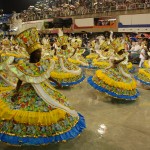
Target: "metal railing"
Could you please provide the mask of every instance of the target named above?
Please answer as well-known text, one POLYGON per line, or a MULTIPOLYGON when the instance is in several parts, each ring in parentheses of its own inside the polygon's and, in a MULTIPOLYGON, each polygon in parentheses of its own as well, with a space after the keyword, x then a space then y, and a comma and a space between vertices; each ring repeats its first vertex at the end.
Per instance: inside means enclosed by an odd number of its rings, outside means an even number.
MULTIPOLYGON (((128 4, 123 4, 111 6, 105 6, 97 7, 90 9, 89 9, 85 7, 81 8, 77 8, 76 10, 68 12, 68 11, 66 12, 64 11, 59 14, 58 12, 58 16, 69 16, 80 15, 93 14, 107 12, 121 11, 134 10, 146 9, 150 8, 150 2, 148 3, 134 3, 130 4, 126 5, 128 4)), ((56 14, 55 15, 56 17, 56 14)))
POLYGON ((103 5, 99 6, 92 6, 94 7, 89 9, 89 8, 82 6, 83 7, 79 7, 73 10, 71 10, 68 8, 56 8, 51 10, 53 11, 42 11, 40 15, 32 14, 34 15, 27 15, 27 18, 23 18, 22 17, 23 21, 27 21, 38 20, 50 18, 55 17, 69 17, 77 15, 84 15, 100 13, 111 12, 123 11, 134 10, 149 9, 150 7, 150 0, 146 0, 148 1, 145 3, 139 3, 123 4, 118 4, 110 6, 103 5))

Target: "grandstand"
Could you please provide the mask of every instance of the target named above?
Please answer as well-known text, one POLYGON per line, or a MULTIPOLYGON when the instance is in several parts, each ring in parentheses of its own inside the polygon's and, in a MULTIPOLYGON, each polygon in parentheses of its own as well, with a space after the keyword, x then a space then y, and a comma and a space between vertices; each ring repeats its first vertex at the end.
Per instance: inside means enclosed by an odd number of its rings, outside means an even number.
MULTIPOLYGON (((150 0, 111 0, 84 0, 86 1, 81 0, 77 1, 70 0, 66 1, 62 0, 38 0, 34 6, 29 6, 27 10, 24 10, 20 13, 16 14, 16 19, 23 20, 15 23, 15 25, 11 25, 12 22, 10 18, 11 16, 10 14, 6 15, 6 14, 1 15, 1 24, 8 22, 10 26, 10 32, 17 28, 16 25, 19 24, 20 28, 25 29, 36 25, 36 27, 44 33, 57 33, 59 28, 63 28, 65 33, 69 33, 74 32, 72 33, 89 32, 102 32, 111 30, 115 32, 150 32, 149 26, 150 22, 147 22, 148 18, 145 20, 142 19, 143 22, 139 22, 137 23, 131 19, 133 15, 138 14, 149 14, 150 8, 150 0), (129 23, 124 22, 121 15, 127 15, 130 21, 129 23), (141 23, 145 25, 140 26, 141 23), (147 30, 144 28, 148 26, 147 30), (132 23, 135 22, 133 27, 132 23), (87 20, 89 22, 86 24, 87 20), (21 23, 22 21, 22 27, 20 23, 21 23), (136 30, 134 29, 136 26, 136 30)), ((138 21, 142 20, 137 18, 138 21)), ((139 16, 142 18, 144 16, 139 16)))
POLYGON ((60 0, 40 0, 34 5, 36 6, 30 6, 27 10, 23 10, 20 14, 21 19, 24 21, 30 21, 37 20, 46 19, 54 17, 61 17, 76 16, 80 15, 81 17, 87 15, 91 15, 103 13, 126 11, 127 14, 127 11, 136 10, 143 10, 150 9, 150 0, 92 0, 94 1, 88 0, 78 0, 80 1, 74 0, 66 0, 68 1, 60 0))

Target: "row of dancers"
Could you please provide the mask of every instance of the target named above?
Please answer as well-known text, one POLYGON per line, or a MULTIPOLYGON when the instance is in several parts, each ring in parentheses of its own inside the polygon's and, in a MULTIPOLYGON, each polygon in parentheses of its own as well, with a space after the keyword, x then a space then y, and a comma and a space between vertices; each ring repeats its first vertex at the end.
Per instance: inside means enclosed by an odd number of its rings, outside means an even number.
POLYGON ((149 85, 150 76, 149 67, 150 65, 149 61, 144 62, 145 68, 140 69, 134 78, 130 73, 133 68, 132 64, 128 62, 128 52, 125 51, 125 42, 118 38, 114 39, 111 38, 106 40, 102 37, 99 37, 100 49, 92 52, 85 58, 82 54, 86 51, 81 48, 82 42, 81 38, 75 38, 68 40, 69 36, 63 35, 59 36, 55 44, 55 49, 50 51, 51 47, 47 42, 42 46, 39 40, 38 32, 36 28, 30 28, 17 35, 13 41, 14 47, 12 48, 9 43, 10 41, 6 39, 2 41, 2 48, 0 52, 0 110, 1 108, 0 117, 0 141, 14 145, 41 145, 60 142, 75 138, 86 128, 85 118, 70 105, 65 95, 56 90, 55 86, 62 88, 65 86, 71 86, 81 83, 87 77, 84 71, 84 68, 89 69, 95 69, 94 75, 87 78, 88 83, 97 90, 117 99, 134 100, 138 98, 140 93, 137 89, 137 83, 135 79, 146 85, 149 85))

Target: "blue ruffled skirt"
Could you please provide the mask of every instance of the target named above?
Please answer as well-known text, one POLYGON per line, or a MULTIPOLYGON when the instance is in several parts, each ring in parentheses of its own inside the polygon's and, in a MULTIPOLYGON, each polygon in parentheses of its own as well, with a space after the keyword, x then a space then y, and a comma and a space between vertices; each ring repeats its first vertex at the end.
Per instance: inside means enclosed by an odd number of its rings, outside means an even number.
MULTIPOLYGON (((85 76, 84 74, 79 80, 72 82, 65 82, 59 83, 63 86, 72 86, 78 84, 80 84, 83 80, 84 82, 85 76)), ((55 86, 57 85, 53 82, 50 83, 54 86, 55 86)))
POLYGON ((47 137, 24 137, 12 136, 4 133, 0 133, 0 140, 3 142, 8 143, 12 145, 36 145, 34 146, 39 145, 43 145, 51 143, 56 143, 72 139, 78 136, 86 127, 84 118, 80 113, 79 116, 79 120, 75 126, 69 131, 65 133, 63 133, 59 135, 47 137))
POLYGON ((136 90, 136 94, 132 96, 126 95, 120 95, 106 89, 100 86, 93 82, 95 81, 92 80, 92 76, 91 75, 88 79, 88 83, 97 90, 101 92, 103 92, 115 98, 119 99, 132 100, 136 100, 140 94, 138 91, 139 90, 136 90))

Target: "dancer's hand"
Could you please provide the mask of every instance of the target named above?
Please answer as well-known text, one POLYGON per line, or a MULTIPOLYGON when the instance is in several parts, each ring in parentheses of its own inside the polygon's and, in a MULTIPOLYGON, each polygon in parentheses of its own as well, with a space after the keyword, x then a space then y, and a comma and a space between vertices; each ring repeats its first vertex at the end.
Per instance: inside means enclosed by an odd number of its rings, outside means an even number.
POLYGON ((122 60, 124 61, 126 58, 125 56, 122 60))
POLYGON ((49 81, 50 80, 56 84, 59 88, 62 88, 61 84, 51 77, 49 77, 49 81))

